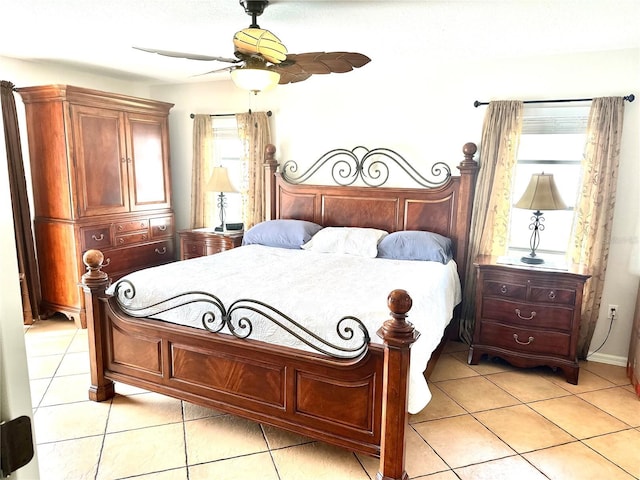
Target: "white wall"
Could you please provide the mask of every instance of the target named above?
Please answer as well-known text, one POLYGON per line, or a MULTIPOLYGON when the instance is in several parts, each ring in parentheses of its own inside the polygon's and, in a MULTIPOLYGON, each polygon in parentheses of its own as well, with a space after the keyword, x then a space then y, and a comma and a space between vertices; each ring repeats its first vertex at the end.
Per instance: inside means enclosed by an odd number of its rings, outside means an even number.
POLYGON ((633 92, 639 98, 633 103, 627 103, 620 164, 620 174, 612 244, 601 315, 592 344, 594 348, 604 340, 607 331, 606 308, 609 303, 619 305, 619 317, 598 359, 621 364, 626 358, 638 278, 627 272, 632 243, 638 241, 633 230, 640 211, 638 156, 640 123, 640 49, 554 56, 426 63, 419 68, 371 64, 347 74, 313 77, 305 82, 282 86, 255 96, 238 90, 228 81, 152 87, 151 92, 155 98, 176 103, 171 115, 171 136, 173 195, 178 227, 188 228, 189 212, 192 122, 189 113, 230 113, 249 110, 273 110, 274 140, 280 162, 292 159, 303 165, 332 148, 352 148, 360 144, 370 148, 387 147, 399 152, 419 169, 437 160, 456 165, 462 158, 461 147, 468 141, 479 143, 485 107, 473 108, 473 100, 520 99, 524 100, 626 95, 633 92))

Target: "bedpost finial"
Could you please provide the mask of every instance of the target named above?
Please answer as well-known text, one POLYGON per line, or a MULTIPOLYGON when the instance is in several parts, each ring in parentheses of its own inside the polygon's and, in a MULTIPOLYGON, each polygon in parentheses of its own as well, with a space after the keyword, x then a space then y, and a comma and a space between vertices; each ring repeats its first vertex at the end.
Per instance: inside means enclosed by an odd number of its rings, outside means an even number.
POLYGON ((477 167, 477 163, 474 159, 474 155, 475 155, 477 151, 477 147, 475 143, 469 142, 464 145, 462 150, 464 155, 464 160, 461 162, 460 167, 477 167))
POLYGON ((473 157, 477 151, 477 147, 475 143, 469 142, 470 143, 466 143, 463 147, 463 152, 466 158, 468 156, 473 157))
POLYGON ((108 275, 101 270, 104 265, 104 255, 100 250, 90 249, 85 252, 82 258, 88 272, 82 276, 82 283, 86 285, 96 284, 101 282, 108 281, 108 275))
POLYGON ((392 316, 396 317, 406 317, 406 314, 410 309, 412 305, 412 300, 408 293, 404 290, 400 289, 396 289, 391 292, 388 296, 388 306, 391 311, 392 316))
POLYGON ((266 159, 268 160, 272 160, 274 157, 276 150, 276 149, 275 145, 271 144, 267 144, 265 148, 266 155, 266 159))
POLYGON ((409 345, 417 340, 419 334, 411 323, 406 321, 407 313, 410 309, 412 305, 412 300, 407 291, 400 289, 396 289, 390 293, 387 300, 390 311, 391 319, 387 320, 378 331, 377 334, 383 339, 385 343, 399 347, 409 345))

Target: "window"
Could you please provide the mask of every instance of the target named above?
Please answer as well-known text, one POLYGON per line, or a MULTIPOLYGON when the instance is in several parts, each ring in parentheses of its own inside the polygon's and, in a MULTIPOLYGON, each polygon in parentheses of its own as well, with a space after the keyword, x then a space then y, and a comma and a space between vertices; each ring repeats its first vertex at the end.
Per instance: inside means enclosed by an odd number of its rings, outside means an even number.
MULTIPOLYGON (((573 220, 573 211, 581 176, 581 165, 586 139, 586 129, 590 106, 578 106, 542 107, 525 105, 522 131, 512 192, 512 205, 516 204, 525 190, 533 173, 551 173, 566 205, 566 210, 544 212, 544 228, 540 236, 540 244, 537 250, 541 255, 563 257, 567 251, 573 220)), ((509 253, 520 256, 530 251, 531 231, 528 226, 532 223, 532 211, 512 207, 510 224, 509 253)))
MULTIPOLYGON (((214 148, 214 165, 226 167, 228 171, 230 180, 233 186, 240 192, 245 190, 242 158, 243 150, 243 145, 239 136, 235 116, 212 117, 212 125, 214 136, 213 144, 214 148)), ((243 222, 242 193, 225 193, 226 204, 225 215, 225 223, 238 223, 243 222)), ((209 192, 209 200, 214 210, 217 202, 218 192, 209 192)), ((218 218, 219 211, 215 217, 218 218)))

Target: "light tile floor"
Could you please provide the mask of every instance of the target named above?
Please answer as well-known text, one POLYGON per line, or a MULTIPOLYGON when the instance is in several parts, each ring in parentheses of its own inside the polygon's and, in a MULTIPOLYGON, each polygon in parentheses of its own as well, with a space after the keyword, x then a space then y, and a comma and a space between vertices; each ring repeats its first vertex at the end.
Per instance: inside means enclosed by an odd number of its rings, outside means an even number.
MULTIPOLYGON (((377 460, 273 428, 117 383, 115 399, 100 404, 88 401, 89 366, 86 330, 77 330, 71 321, 50 319, 25 328, 38 455, 42 480, 69 479, 115 480, 127 478, 169 480, 291 480, 304 479, 361 480, 376 479, 377 460)), ((448 480, 619 479, 640 479, 640 400, 634 395, 623 368, 590 362, 583 362, 578 385, 567 384, 561 374, 546 368, 526 370, 513 368, 504 362, 485 360, 475 367, 466 364, 467 346, 450 341, 431 377, 432 402, 420 413, 411 417, 407 440, 407 471, 412 479, 448 480)))

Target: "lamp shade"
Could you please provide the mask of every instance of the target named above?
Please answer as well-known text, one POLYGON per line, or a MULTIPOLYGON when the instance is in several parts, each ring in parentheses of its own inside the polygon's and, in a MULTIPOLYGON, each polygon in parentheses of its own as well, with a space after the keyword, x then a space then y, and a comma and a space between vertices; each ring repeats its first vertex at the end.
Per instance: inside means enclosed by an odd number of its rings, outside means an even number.
POLYGON ((214 167, 210 178, 207 184, 207 190, 215 192, 235 192, 237 191, 231 183, 228 174, 227 168, 223 167, 214 167))
POLYGON ((237 68, 231 71, 231 78, 235 85, 240 88, 255 93, 269 89, 277 85, 280 79, 280 74, 273 71, 261 68, 252 68, 245 67, 241 68, 237 68))
POLYGON ((568 208, 562 199, 554 180, 552 174, 542 174, 533 174, 527 187, 524 193, 520 199, 515 205, 516 208, 535 210, 560 210, 568 208))

